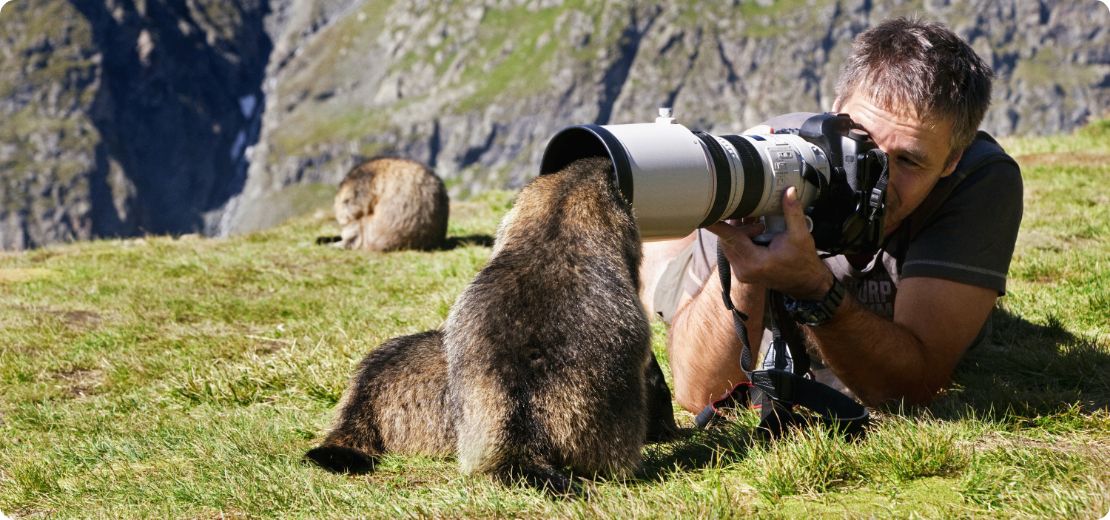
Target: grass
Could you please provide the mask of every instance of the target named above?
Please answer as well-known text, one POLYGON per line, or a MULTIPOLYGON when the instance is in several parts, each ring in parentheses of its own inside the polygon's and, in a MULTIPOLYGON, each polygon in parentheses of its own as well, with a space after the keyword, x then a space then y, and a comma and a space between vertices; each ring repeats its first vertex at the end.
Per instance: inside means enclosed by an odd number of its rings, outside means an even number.
MULTIPOLYGON (((591 483, 589 501, 551 501, 530 490, 501 487, 483 479, 462 477, 451 460, 388 455, 375 473, 361 477, 337 476, 300 464, 300 456, 320 438, 353 367, 366 352, 387 338, 439 326, 456 296, 487 259, 497 220, 511 205, 511 193, 491 192, 452 205, 451 247, 437 252, 355 253, 314 245, 314 237, 336 233, 327 216, 304 216, 273 229, 228 239, 155 237, 82 243, 0 256, 0 511, 14 517, 738 517, 1100 517, 1110 509, 1110 304, 1110 218, 1104 186, 1110 179, 1110 122, 1101 122, 1072 135, 1004 142, 1023 166, 1026 186, 1025 217, 1007 291, 995 315, 996 333, 990 345, 971 351, 958 370, 954 385, 929 408, 878 410, 875 427, 862 441, 849 442, 813 429, 770 445, 752 439, 753 417, 744 413, 729 427, 646 448, 643 472, 635 481, 591 483)), ((662 354, 663 328, 655 323, 656 350, 662 354)), ((680 425, 691 425, 692 416, 678 411, 680 425)))

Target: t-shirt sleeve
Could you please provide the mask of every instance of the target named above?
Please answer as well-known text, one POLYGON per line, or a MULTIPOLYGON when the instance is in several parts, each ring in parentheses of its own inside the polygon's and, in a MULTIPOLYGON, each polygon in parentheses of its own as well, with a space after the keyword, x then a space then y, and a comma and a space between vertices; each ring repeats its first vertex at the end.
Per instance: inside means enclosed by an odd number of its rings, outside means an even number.
POLYGON ((961 182, 908 246, 902 267, 901 277, 935 277, 996 290, 1001 295, 1005 294, 1007 273, 1014 250, 1023 208, 1022 197, 1023 189, 1019 166, 1007 158, 989 163, 972 172, 961 182))

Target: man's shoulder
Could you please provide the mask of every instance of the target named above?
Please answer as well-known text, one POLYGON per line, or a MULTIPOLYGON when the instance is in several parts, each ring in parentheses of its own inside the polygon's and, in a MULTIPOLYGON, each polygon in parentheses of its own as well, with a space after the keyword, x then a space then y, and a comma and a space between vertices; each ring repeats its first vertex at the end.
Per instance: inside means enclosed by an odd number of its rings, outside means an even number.
POLYGON ((992 137, 981 131, 973 143, 967 150, 953 174, 940 180, 923 203, 909 218, 909 225, 893 249, 902 265, 902 277, 915 276, 941 278, 993 289, 1004 295, 1006 278, 1023 211, 1021 173, 1016 162, 992 137))
POLYGON ((998 197, 1016 193, 1019 198, 1022 187, 1020 168, 1017 163, 992 136, 980 130, 972 143, 965 151, 953 173, 939 181, 917 212, 920 219, 938 214, 938 210, 968 197, 979 199, 987 198, 992 200, 983 200, 983 208, 991 206, 990 202, 998 202, 998 197))
POLYGON ((939 219, 953 219, 965 226, 994 226, 1004 220, 1021 220, 1023 186, 1019 165, 994 138, 981 130, 971 145, 967 148, 953 173, 939 181, 923 202, 913 213, 909 219, 908 239, 913 240, 924 230, 931 227, 939 219))
POLYGON ((989 133, 980 130, 971 144, 964 152, 954 172, 945 181, 960 183, 965 180, 974 176, 979 181, 988 176, 994 181, 1020 181, 1020 169, 1017 163, 989 133))

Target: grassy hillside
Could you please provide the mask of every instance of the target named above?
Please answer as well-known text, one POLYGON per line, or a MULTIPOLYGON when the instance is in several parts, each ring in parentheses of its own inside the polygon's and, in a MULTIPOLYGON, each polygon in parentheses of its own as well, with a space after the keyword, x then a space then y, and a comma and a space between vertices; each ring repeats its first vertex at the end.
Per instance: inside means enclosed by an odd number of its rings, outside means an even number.
MULTIPOLYGON (((270 231, 224 240, 158 237, 78 244, 0 256, 0 511, 16 517, 152 517, 637 516, 730 517, 752 512, 758 516, 1101 517, 1110 506, 1110 276, 1110 199, 1110 123, 1102 122, 1073 135, 1005 142, 1023 166, 1026 183, 1026 212, 1007 296, 1000 301, 993 344, 973 351, 959 369, 955 385, 930 408, 880 412, 875 430, 862 442, 847 444, 814 431, 770 446, 748 440, 753 418, 745 415, 732 429, 647 448, 643 476, 628 483, 595 483, 591 501, 552 502, 529 490, 501 488, 482 479, 461 477, 450 460, 389 456, 374 474, 362 477, 337 476, 300 464, 301 454, 318 440, 356 362, 385 338, 439 326, 456 296, 489 256, 488 240, 512 196, 499 191, 452 205, 451 247, 441 251, 367 255, 314 245, 315 236, 336 233, 326 213, 306 216, 270 231)), ((679 412, 680 425, 690 426, 692 417, 679 412)), ((658 352, 662 353, 662 329, 656 324, 658 352)))

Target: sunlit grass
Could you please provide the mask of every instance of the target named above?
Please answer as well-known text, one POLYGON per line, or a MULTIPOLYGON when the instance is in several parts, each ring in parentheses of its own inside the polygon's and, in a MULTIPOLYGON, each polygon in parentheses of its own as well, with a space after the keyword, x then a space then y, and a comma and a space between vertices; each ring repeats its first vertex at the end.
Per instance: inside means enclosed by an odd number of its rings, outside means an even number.
MULTIPOLYGON (((1026 190, 1025 217, 1008 289, 996 315, 994 341, 972 352, 959 368, 954 386, 928 409, 881 410, 866 438, 852 443, 814 428, 771 445, 752 437, 754 417, 744 413, 729 427, 646 448, 642 475, 629 482, 589 482, 587 501, 552 501, 536 493, 459 475, 453 461, 388 455, 371 476, 335 476, 300 463, 301 454, 318 440, 356 362, 385 338, 437 327, 457 295, 486 260, 497 220, 510 206, 511 194, 497 191, 452 206, 452 248, 434 252, 356 253, 315 245, 315 237, 337 233, 327 216, 306 216, 265 232, 221 240, 163 237, 84 243, 0 255, 0 511, 15 517, 661 517, 909 517, 1102 517, 1110 507, 1110 345, 1110 222, 1106 186, 1110 181, 1110 126, 1102 122, 1075 135, 1005 141, 1024 169, 1026 190)), ((662 355, 663 328, 655 324, 656 351, 662 355)), ((681 426, 691 426, 691 415, 675 411, 681 426)))

